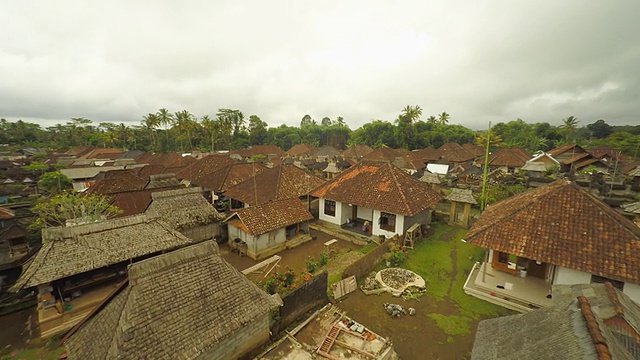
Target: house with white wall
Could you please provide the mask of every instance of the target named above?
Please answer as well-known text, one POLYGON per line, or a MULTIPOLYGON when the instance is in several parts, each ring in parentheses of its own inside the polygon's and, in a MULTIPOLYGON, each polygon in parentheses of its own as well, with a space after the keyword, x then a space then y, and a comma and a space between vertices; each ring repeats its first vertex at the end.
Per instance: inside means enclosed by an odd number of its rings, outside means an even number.
POLYGON ((404 235, 407 229, 416 223, 427 224, 431 221, 431 209, 442 199, 442 195, 389 162, 365 160, 340 174, 332 180, 321 186, 312 192, 312 196, 319 198, 319 220, 339 225, 350 225, 366 228, 366 232, 374 236, 392 237, 397 234, 404 235))
POLYGON ((596 197, 575 184, 564 180, 559 180, 544 187, 529 191, 489 206, 465 236, 465 242, 488 249, 485 261, 474 268, 464 286, 467 293, 523 311, 546 306, 551 302, 551 285, 566 285, 610 282, 634 301, 640 304, 640 228, 596 197))

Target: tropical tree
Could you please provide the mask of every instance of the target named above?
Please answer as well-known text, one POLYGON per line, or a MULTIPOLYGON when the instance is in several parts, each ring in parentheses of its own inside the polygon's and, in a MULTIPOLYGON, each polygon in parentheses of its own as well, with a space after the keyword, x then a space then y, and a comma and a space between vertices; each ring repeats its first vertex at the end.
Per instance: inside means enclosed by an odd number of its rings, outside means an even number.
POLYGON ((63 191, 72 189, 72 180, 58 170, 45 173, 39 179, 37 184, 39 191, 40 191, 48 195, 51 194, 55 194, 59 193, 63 191))
POLYGON ((577 118, 573 116, 570 116, 562 120, 563 123, 561 127, 565 133, 567 138, 568 138, 576 132, 577 128, 577 126, 579 122, 577 118))
POLYGON ((443 125, 447 124, 448 123, 450 118, 450 114, 447 113, 443 111, 442 113, 438 115, 438 122, 443 125))
POLYGON ((160 120, 157 114, 151 113, 144 116, 141 122, 142 127, 147 135, 149 136, 151 144, 151 151, 158 152, 157 144, 158 146, 158 140, 156 134, 156 130, 160 125, 160 120))
POLYGON ((260 117, 256 115, 251 115, 249 118, 248 128, 249 136, 249 141, 250 145, 256 145, 263 144, 266 138, 267 134, 267 130, 268 124, 260 119, 260 117))
POLYGON ((409 123, 412 123, 419 120, 422 115, 423 111, 421 107, 417 105, 413 106, 407 105, 402 111, 399 119, 401 119, 409 123))
POLYGON ((306 126, 309 125, 316 124, 315 120, 313 120, 309 114, 305 114, 302 119, 300 125, 301 128, 306 126))
POLYGON ((432 115, 427 118, 427 122, 431 123, 435 123, 437 122, 437 118, 434 116, 432 115))
POLYGON ((332 122, 330 118, 328 117, 323 117, 321 121, 321 126, 327 126, 327 127, 332 125, 332 122))
POLYGON ((112 217, 122 212, 118 207, 111 205, 109 199, 105 195, 89 194, 82 194, 66 191, 49 198, 43 198, 30 210, 38 217, 30 226, 31 229, 37 229, 42 227, 65 226, 75 223, 75 224, 93 222, 112 217))

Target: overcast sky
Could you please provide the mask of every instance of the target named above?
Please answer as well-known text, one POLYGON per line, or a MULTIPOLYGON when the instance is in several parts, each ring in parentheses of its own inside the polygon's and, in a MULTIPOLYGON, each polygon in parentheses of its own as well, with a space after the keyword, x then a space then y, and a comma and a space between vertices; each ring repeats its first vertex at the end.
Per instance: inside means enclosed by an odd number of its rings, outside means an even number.
POLYGON ((105 121, 138 124, 144 114, 166 107, 173 112, 186 109, 198 117, 215 114, 218 108, 238 108, 247 116, 256 114, 271 126, 298 124, 305 113, 319 121, 323 116, 343 116, 352 130, 373 119, 393 121, 405 105, 420 105, 423 109, 423 118, 445 111, 451 114, 451 122, 475 129, 486 128, 488 121, 503 122, 521 118, 528 122, 546 121, 558 126, 563 118, 574 115, 585 125, 604 118, 610 124, 640 124, 640 1, 589 0, 535 1, 453 1, 273 1, 25 1, 4 1, 0 7, 0 118, 41 123, 45 126, 68 121, 72 117, 86 117, 97 123, 105 121))

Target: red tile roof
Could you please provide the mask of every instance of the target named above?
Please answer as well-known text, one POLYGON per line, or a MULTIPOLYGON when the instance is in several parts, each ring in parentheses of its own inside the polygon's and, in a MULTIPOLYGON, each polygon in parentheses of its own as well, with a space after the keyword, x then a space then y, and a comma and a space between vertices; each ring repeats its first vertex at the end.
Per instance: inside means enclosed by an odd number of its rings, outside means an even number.
POLYGON ((492 166, 499 166, 514 167, 519 168, 525 165, 526 161, 528 161, 532 156, 523 150, 514 146, 509 148, 500 148, 492 154, 489 155, 489 164, 492 166))
POLYGON ((407 216, 412 216, 436 204, 442 199, 442 195, 438 193, 397 167, 387 162, 364 161, 348 169, 326 184, 313 191, 312 195, 321 198, 348 203, 396 214, 407 216))
POLYGON ((193 182, 217 171, 236 162, 226 155, 217 155, 210 155, 201 159, 175 174, 178 179, 185 179, 193 182))
POLYGON ((575 184, 560 180, 545 187, 526 192, 490 206, 486 210, 468 232, 465 238, 468 242, 478 246, 512 254, 534 260, 545 262, 618 280, 640 283, 640 230, 637 226, 604 203, 575 184))
POLYGON ((299 157, 305 155, 309 155, 313 152, 316 151, 316 147, 306 144, 299 144, 295 145, 285 153, 286 156, 295 157, 299 157))
POLYGON ((216 191, 224 191, 250 178, 255 174, 259 174, 266 169, 264 166, 257 163, 234 163, 221 168, 211 168, 209 172, 201 174, 190 182, 204 188, 216 191))
POLYGON ((472 160, 477 156, 465 150, 460 144, 453 142, 451 143, 447 143, 443 145, 437 149, 439 157, 447 161, 452 162, 462 162, 472 160))
POLYGON ((308 211, 303 203, 297 200, 285 199, 238 210, 235 214, 230 217, 232 220, 231 225, 238 227, 252 235, 259 235, 267 233, 271 231, 313 219, 312 214, 308 211), (233 222, 233 218, 237 218, 241 221, 242 225, 233 222))
POLYGON ((402 157, 404 154, 404 152, 397 149, 386 147, 382 147, 377 149, 376 149, 371 152, 363 157, 365 160, 384 161, 392 162, 398 157, 402 157))
POLYGON ((342 152, 342 156, 345 158, 358 159, 360 159, 372 152, 374 151, 373 149, 366 145, 354 145, 342 152))
POLYGON ((104 179, 96 181, 94 185, 90 186, 85 192, 89 193, 107 195, 117 193, 144 189, 148 182, 148 180, 142 179, 132 171, 128 170, 113 170, 104 173, 104 179))
POLYGON ((312 190, 325 183, 324 180, 292 164, 285 164, 271 169, 266 169, 260 173, 225 191, 224 195, 230 198, 249 204, 255 205, 277 200, 297 198, 307 194, 312 190))

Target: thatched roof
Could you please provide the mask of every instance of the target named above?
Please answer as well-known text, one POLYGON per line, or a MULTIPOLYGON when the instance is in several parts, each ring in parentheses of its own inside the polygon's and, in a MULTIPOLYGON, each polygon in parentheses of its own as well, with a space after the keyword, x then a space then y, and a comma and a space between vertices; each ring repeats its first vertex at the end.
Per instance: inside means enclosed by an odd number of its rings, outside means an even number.
POLYGON ((149 182, 146 184, 145 189, 149 189, 166 188, 179 186, 181 185, 180 181, 176 178, 174 174, 168 173, 166 174, 154 174, 149 176, 149 182))
POLYGON ((423 175, 419 180, 426 183, 433 184, 440 184, 441 180, 439 174, 426 171, 425 171, 423 175))
POLYGON ((631 203, 622 205, 621 208, 626 212, 636 214, 640 214, 640 201, 639 201, 631 203))
POLYGON ((451 193, 445 198, 448 200, 454 202, 477 204, 477 202, 472 193, 471 189, 465 189, 453 188, 451 193))
POLYGON ((172 249, 190 244, 191 240, 175 231, 167 224, 155 218, 140 215, 124 218, 113 219, 101 222, 67 227, 46 228, 42 230, 42 247, 30 265, 22 274, 12 289, 16 291, 23 288, 44 284, 60 279, 142 256, 172 249))
POLYGON ((157 192, 151 194, 152 202, 149 206, 146 212, 159 217, 173 228, 180 230, 211 223, 217 220, 222 220, 222 216, 218 213, 212 205, 208 203, 202 195, 202 189, 197 186, 192 188, 187 188, 157 192))
POLYGON ((203 357, 228 337, 270 312, 277 304, 273 299, 249 280, 220 256, 216 244, 211 240, 135 263, 128 268, 129 283, 112 296, 101 310, 79 327, 66 342, 69 359, 132 359, 152 357, 158 359, 192 359, 203 357))

